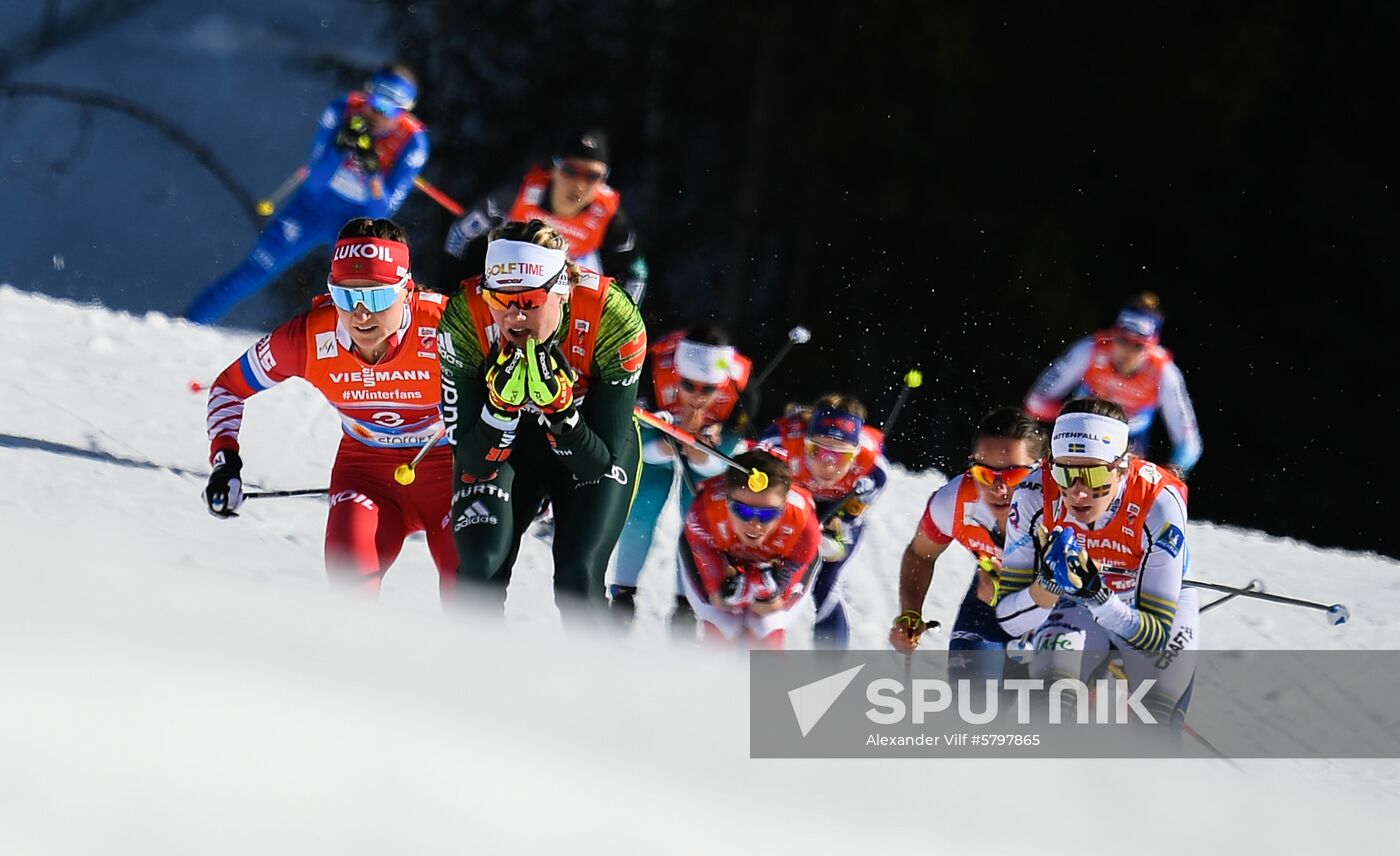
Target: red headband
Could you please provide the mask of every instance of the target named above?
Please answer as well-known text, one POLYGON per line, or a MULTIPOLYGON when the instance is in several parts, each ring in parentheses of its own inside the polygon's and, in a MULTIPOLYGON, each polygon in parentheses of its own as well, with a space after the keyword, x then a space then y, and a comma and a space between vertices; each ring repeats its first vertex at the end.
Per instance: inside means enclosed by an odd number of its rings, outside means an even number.
POLYGON ((410 269, 409 252, 406 244, 386 239, 366 237, 340 239, 335 246, 331 265, 330 282, 339 283, 354 279, 363 279, 391 285, 407 284, 410 269))

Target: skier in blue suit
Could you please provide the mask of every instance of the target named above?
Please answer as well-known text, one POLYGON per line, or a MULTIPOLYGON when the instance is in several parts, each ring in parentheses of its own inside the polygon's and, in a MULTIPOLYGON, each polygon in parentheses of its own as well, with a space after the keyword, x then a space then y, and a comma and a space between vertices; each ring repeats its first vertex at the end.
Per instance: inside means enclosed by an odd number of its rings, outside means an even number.
POLYGON ((184 312, 185 317, 200 324, 215 324, 243 299, 255 293, 316 248, 330 244, 347 221, 357 217, 388 218, 403 204, 428 158, 429 144, 425 127, 410 111, 416 102, 417 86, 413 73, 403 65, 393 65, 376 72, 362 91, 354 91, 333 101, 322 114, 303 180, 295 193, 262 232, 251 252, 240 264, 203 290, 184 312))

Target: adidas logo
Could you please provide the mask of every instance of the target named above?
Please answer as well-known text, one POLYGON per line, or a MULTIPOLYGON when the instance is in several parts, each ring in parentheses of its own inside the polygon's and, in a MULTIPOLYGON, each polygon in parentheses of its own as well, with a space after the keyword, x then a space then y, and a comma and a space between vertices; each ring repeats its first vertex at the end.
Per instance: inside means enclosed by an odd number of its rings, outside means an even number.
POLYGON ((484 523, 494 525, 498 522, 497 518, 481 500, 475 501, 457 517, 453 527, 454 532, 467 527, 484 523))

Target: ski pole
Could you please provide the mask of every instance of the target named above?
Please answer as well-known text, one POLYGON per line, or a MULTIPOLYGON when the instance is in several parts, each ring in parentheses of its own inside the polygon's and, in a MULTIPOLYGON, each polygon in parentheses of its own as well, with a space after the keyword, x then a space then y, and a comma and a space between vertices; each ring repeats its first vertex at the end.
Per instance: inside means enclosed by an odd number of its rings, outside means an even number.
MULTIPOLYGON (((787 343, 780 350, 759 372, 757 378, 751 381, 745 390, 756 395, 761 392, 761 385, 794 346, 810 341, 811 333, 807 328, 800 325, 789 330, 787 343)), ((740 393, 735 400, 743 419, 745 432, 752 441, 758 437, 758 429, 749 412, 745 393, 740 393)))
POLYGON ((408 464, 402 464, 397 467, 394 474, 395 481, 401 485, 411 485, 416 478, 416 468, 421 462, 429 451, 446 435, 446 426, 444 422, 435 432, 408 464))
POLYGON ((329 488, 319 488, 317 489, 308 489, 273 491, 268 491, 248 492, 243 494, 243 499, 270 498, 277 498, 327 495, 329 488))
MULTIPOLYGON (((904 375, 904 385, 896 401, 881 428, 886 438, 890 435, 896 420, 904 404, 912 390, 922 385, 922 373, 917 369, 911 369, 904 375)), ((854 488, 822 514, 820 522, 824 525, 831 521, 855 494, 854 488)))
POLYGON ((445 193, 420 175, 414 177, 414 185, 455 217, 461 217, 466 213, 465 208, 458 203, 445 193))
POLYGON ((271 216, 283 200, 306 179, 309 174, 309 168, 303 165, 291 174, 273 193, 270 197, 258 201, 255 212, 260 216, 266 217, 271 216))
POLYGON ((887 436, 891 433, 896 420, 910 393, 922 384, 922 373, 917 369, 911 369, 904 377, 905 384, 885 421, 881 427, 882 432, 887 436))
POLYGON ((636 405, 634 412, 639 420, 676 441, 688 446, 705 452, 719 459, 729 466, 748 475, 748 488, 756 493, 760 493, 768 488, 768 478, 766 473, 743 466, 729 456, 719 451, 689 432, 675 426, 661 417, 648 411, 640 405, 636 405))
POLYGON ((1253 579, 1239 591, 1232 592, 1200 608, 1198 612, 1203 613, 1211 609, 1222 605, 1239 596, 1244 591, 1252 591, 1259 592, 1263 591, 1263 582, 1257 579, 1253 579))
MULTIPOLYGON (((446 433, 445 423, 437 429, 429 440, 419 451, 410 463, 399 465, 394 474, 395 481, 402 485, 411 485, 416 478, 415 469, 427 454, 446 433)), ((323 495, 329 493, 327 488, 293 490, 248 492, 243 494, 244 499, 263 498, 278 498, 323 495)))
POLYGON ((697 493, 696 485, 686 462, 684 454, 678 441, 667 436, 666 442, 671 449, 683 482, 693 496, 697 493))
POLYGON ((779 351, 760 372, 758 376, 750 382, 749 387, 756 389, 761 387, 762 385, 795 345, 804 344, 810 340, 811 334, 807 328, 799 325, 791 329, 788 333, 787 341, 779 351))
POLYGON ((1330 625, 1338 625, 1346 622, 1350 616, 1348 607, 1339 603, 1330 604, 1279 595, 1268 594, 1261 591, 1252 591, 1247 587, 1242 588, 1220 584, 1186 579, 1182 581, 1183 585, 1223 592, 1232 595, 1288 605, 1293 605, 1325 612, 1330 625))
MULTIPOLYGON (((1182 731, 1197 741, 1208 751, 1219 759, 1224 761, 1231 766, 1240 769, 1236 763, 1207 739, 1198 731, 1183 719, 1181 725, 1182 731)), ((1109 672, 1122 682, 1128 682, 1129 678, 1124 668, 1117 662, 1110 662, 1108 668, 1109 672)), ((1223 599, 1215 603, 1223 602, 1223 599)), ((1250 582, 1252 584, 1258 580, 1250 582)))

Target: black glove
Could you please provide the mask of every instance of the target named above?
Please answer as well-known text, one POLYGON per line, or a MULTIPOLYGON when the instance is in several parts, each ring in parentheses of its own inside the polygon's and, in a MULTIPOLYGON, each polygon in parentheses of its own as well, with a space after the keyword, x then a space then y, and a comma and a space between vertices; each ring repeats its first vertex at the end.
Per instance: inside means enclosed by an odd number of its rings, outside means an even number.
POLYGON ((337 147, 349 153, 366 172, 378 172, 380 164, 367 119, 363 115, 355 114, 347 118, 338 131, 335 141, 337 147))
POLYGON ((756 570, 757 579, 752 579, 753 574, 750 574, 750 593, 755 603, 768 603, 776 599, 781 593, 778 585, 770 567, 763 567, 756 570))
POLYGON ((236 509, 243 503, 241 476, 242 461, 237 452, 233 450, 224 450, 215 454, 213 461, 214 467, 202 496, 211 514, 219 518, 237 517, 236 509))
POLYGON ((720 599, 727 606, 737 611, 748 604, 751 600, 747 576, 740 568, 737 572, 721 581, 719 592, 720 599))

